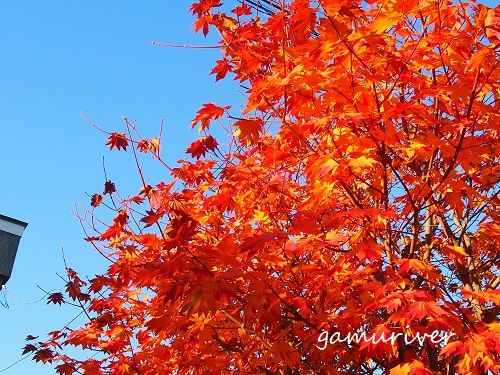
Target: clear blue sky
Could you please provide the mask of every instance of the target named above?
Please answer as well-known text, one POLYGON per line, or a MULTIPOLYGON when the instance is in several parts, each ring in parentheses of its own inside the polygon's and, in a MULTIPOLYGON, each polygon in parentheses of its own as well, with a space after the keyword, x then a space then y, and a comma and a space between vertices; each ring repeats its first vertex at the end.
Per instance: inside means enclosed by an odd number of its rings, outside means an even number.
MULTIPOLYGON (((84 193, 102 192, 104 180, 101 163, 104 154, 109 176, 124 193, 138 192, 139 182, 129 153, 109 153, 105 144, 105 136, 89 126, 79 115, 80 110, 105 129, 123 130, 122 116, 136 120, 141 132, 148 136, 156 136, 161 118, 165 118, 163 154, 171 163, 182 157, 187 144, 198 136, 196 131, 190 131, 189 122, 202 103, 213 101, 224 104, 235 100, 234 84, 215 82, 208 74, 219 54, 218 50, 195 50, 158 47, 150 45, 151 40, 182 44, 214 44, 214 40, 205 40, 202 35, 195 35, 192 28, 193 17, 188 13, 189 1, 54 1, 0 1, 0 213, 26 221, 29 225, 22 239, 7 294, 9 309, 0 308, 0 371, 19 359, 27 334, 39 335, 60 328, 76 314, 74 309, 46 305, 46 301, 31 303, 43 296, 36 284, 49 291, 64 285, 55 273, 65 273, 60 251, 63 245, 69 265, 89 274, 102 271, 105 264, 85 241, 78 221, 72 212, 75 204, 89 207, 89 199, 84 193)), ((54 374, 54 370, 26 359, 4 373, 9 375, 54 374)), ((153 183, 168 177, 165 171, 152 166, 147 172, 153 183)))
MULTIPOLYGON (((85 193, 101 192, 104 180, 100 159, 105 155, 108 175, 123 193, 136 193, 139 183, 130 154, 107 152, 105 137, 82 120, 78 113, 83 110, 90 119, 109 130, 123 130, 122 117, 127 116, 138 123, 140 129, 147 137, 156 135, 161 118, 165 119, 163 151, 167 160, 171 162, 181 158, 188 142, 196 138, 196 131, 189 131, 189 122, 201 104, 212 100, 220 104, 242 101, 231 83, 214 83, 214 78, 208 74, 219 53, 215 50, 196 50, 156 47, 149 44, 153 40, 182 44, 214 44, 214 40, 205 41, 201 35, 195 36, 192 30, 193 19, 187 11, 190 1, 159 0, 141 1, 61 1, 63 0, 0 1, 0 213, 26 221, 29 225, 22 239, 12 277, 8 284, 7 299, 10 309, 0 308, 0 371, 18 360, 27 334, 40 335, 61 327, 75 316, 75 309, 47 306, 45 301, 30 303, 44 296, 37 285, 47 290, 59 289, 63 284, 56 274, 65 272, 60 250, 63 245, 70 266, 90 275, 103 270, 106 265, 85 241, 78 221, 72 212, 75 204, 89 207, 89 200, 85 193)), ((10 375, 54 374, 54 370, 26 359, 3 373, 10 375)), ((167 173, 147 162, 147 177, 156 183, 163 177, 168 179, 167 173)), ((497 1, 490 1, 486 4, 497 5, 497 1)))

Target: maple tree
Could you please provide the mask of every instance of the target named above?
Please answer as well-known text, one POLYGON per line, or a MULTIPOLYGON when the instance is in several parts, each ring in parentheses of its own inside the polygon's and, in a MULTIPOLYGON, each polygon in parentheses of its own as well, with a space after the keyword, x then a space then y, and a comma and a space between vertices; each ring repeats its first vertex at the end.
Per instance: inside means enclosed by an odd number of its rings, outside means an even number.
POLYGON ((498 187, 499 74, 500 10, 471 2, 437 0, 381 1, 326 0, 242 1, 226 12, 220 0, 201 0, 191 5, 197 31, 219 33, 222 56, 212 71, 217 81, 231 75, 248 93, 241 111, 211 102, 202 106, 191 123, 203 134, 185 150, 191 157, 170 168, 161 157, 160 138, 143 139, 134 125, 125 120, 127 133, 110 132, 107 145, 114 149, 148 153, 170 172, 171 181, 150 186, 138 164, 143 184, 138 194, 121 200, 113 183, 107 180, 103 195, 93 194, 90 206, 102 208, 108 198, 117 216, 101 230, 91 223, 87 240, 111 262, 106 272, 87 281, 67 267, 66 300, 61 293, 48 296, 51 303, 78 305, 88 319, 84 325, 52 332, 44 342, 31 337, 23 352, 34 354, 34 360, 53 363, 59 374, 204 374, 208 373, 289 374, 484 374, 500 372, 500 325, 498 187), (336 342, 320 350, 317 341, 322 332, 346 334, 363 330, 367 332, 431 333, 437 329, 456 335, 446 344, 387 342, 370 343, 336 342), (78 358, 68 355, 67 347, 79 347, 85 354, 78 358), (225 140, 210 130, 217 124, 228 134, 225 140))

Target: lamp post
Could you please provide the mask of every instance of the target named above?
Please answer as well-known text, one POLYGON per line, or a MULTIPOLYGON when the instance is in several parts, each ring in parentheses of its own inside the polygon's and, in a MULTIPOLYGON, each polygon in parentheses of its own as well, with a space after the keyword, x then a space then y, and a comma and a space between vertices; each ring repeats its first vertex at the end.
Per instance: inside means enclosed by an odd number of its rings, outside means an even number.
POLYGON ((22 235, 25 229, 28 224, 24 222, 2 215, 0 215, 0 287, 6 284, 10 277, 18 247, 22 235))

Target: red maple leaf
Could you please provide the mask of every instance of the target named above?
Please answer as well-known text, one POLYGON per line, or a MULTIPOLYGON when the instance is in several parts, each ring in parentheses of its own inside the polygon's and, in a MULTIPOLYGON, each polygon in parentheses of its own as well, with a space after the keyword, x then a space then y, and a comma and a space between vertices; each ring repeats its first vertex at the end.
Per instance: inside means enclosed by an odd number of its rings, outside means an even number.
POLYGON ((207 151, 211 151, 215 150, 218 144, 216 140, 211 135, 207 135, 190 144, 186 151, 186 152, 191 154, 192 157, 196 157, 198 159, 206 154, 207 151))
POLYGON ((40 362, 44 363, 48 363, 47 362, 51 363, 53 360, 54 355, 52 350, 49 348, 45 348, 43 349, 39 349, 35 354, 33 358, 36 362, 42 361, 40 362))
POLYGON ((109 180, 105 182, 103 194, 105 195, 107 194, 111 194, 115 192, 116 192, 116 188, 115 184, 111 181, 110 182, 109 180))
POLYGON ((52 293, 48 296, 48 300, 47 304, 48 304, 50 303, 62 305, 60 304, 64 303, 64 297, 62 293, 58 292, 54 293, 52 293))
POLYGON ((35 345, 31 344, 28 344, 23 347, 22 355, 32 352, 37 350, 37 347, 35 345))
POLYGON ((245 3, 242 3, 242 4, 235 7, 232 11, 236 16, 240 17, 246 15, 251 15, 252 11, 250 7, 245 3))
POLYGON ((262 119, 256 118, 251 118, 249 119, 242 119, 237 121, 234 125, 236 129, 234 134, 244 143, 248 145, 256 142, 259 136, 259 132, 263 129, 263 123, 262 119))
POLYGON ((116 147, 118 150, 122 149, 126 150, 127 147, 129 143, 127 138, 125 134, 121 133, 113 132, 108 138, 106 145, 109 145, 111 150, 116 147))
POLYGON ((66 284, 66 290, 68 294, 73 300, 77 300, 81 294, 81 290, 79 285, 75 282, 71 281, 66 284))
POLYGON ((150 141, 142 139, 144 140, 140 140, 137 144, 137 149, 141 152, 148 152, 149 150, 149 142, 150 141))
POLYGON ((192 4, 189 9, 192 13, 197 15, 200 16, 209 12, 212 8, 221 6, 221 1, 219 0, 200 0, 199 2, 195 3, 192 4))
POLYGON ((64 375, 70 375, 74 374, 76 370, 75 367, 68 363, 63 363, 57 366, 56 365, 56 370, 57 374, 64 375))
POLYGON ((212 120, 215 120, 223 116, 226 109, 230 108, 230 106, 219 107, 213 103, 204 104, 200 110, 198 110, 197 114, 192 121, 192 127, 196 126, 196 124, 200 123, 200 129, 202 130, 207 128, 212 120))
POLYGON ((222 60, 218 60, 216 66, 211 70, 211 74, 215 74, 216 78, 216 82, 217 81, 224 78, 231 70, 231 66, 228 60, 226 59, 220 59, 222 60))
POLYGON ((152 210, 150 211, 146 211, 146 213, 147 215, 140 220, 142 222, 146 224, 145 226, 146 228, 151 226, 155 224, 163 215, 163 213, 157 213, 152 210))
POLYGON ((93 194, 91 198, 91 206, 93 207, 97 207, 102 204, 103 199, 102 195, 98 194, 93 194))

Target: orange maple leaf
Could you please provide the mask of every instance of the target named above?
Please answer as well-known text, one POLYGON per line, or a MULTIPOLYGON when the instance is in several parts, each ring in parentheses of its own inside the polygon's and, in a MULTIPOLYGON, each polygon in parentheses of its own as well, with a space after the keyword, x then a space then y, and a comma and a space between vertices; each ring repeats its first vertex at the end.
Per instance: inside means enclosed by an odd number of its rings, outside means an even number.
POLYGON ((192 127, 193 127, 200 123, 200 131, 205 129, 209 127, 211 121, 216 120, 223 116, 225 112, 231 106, 226 106, 222 107, 218 106, 213 103, 204 104, 200 110, 198 110, 197 114, 192 121, 192 127))

